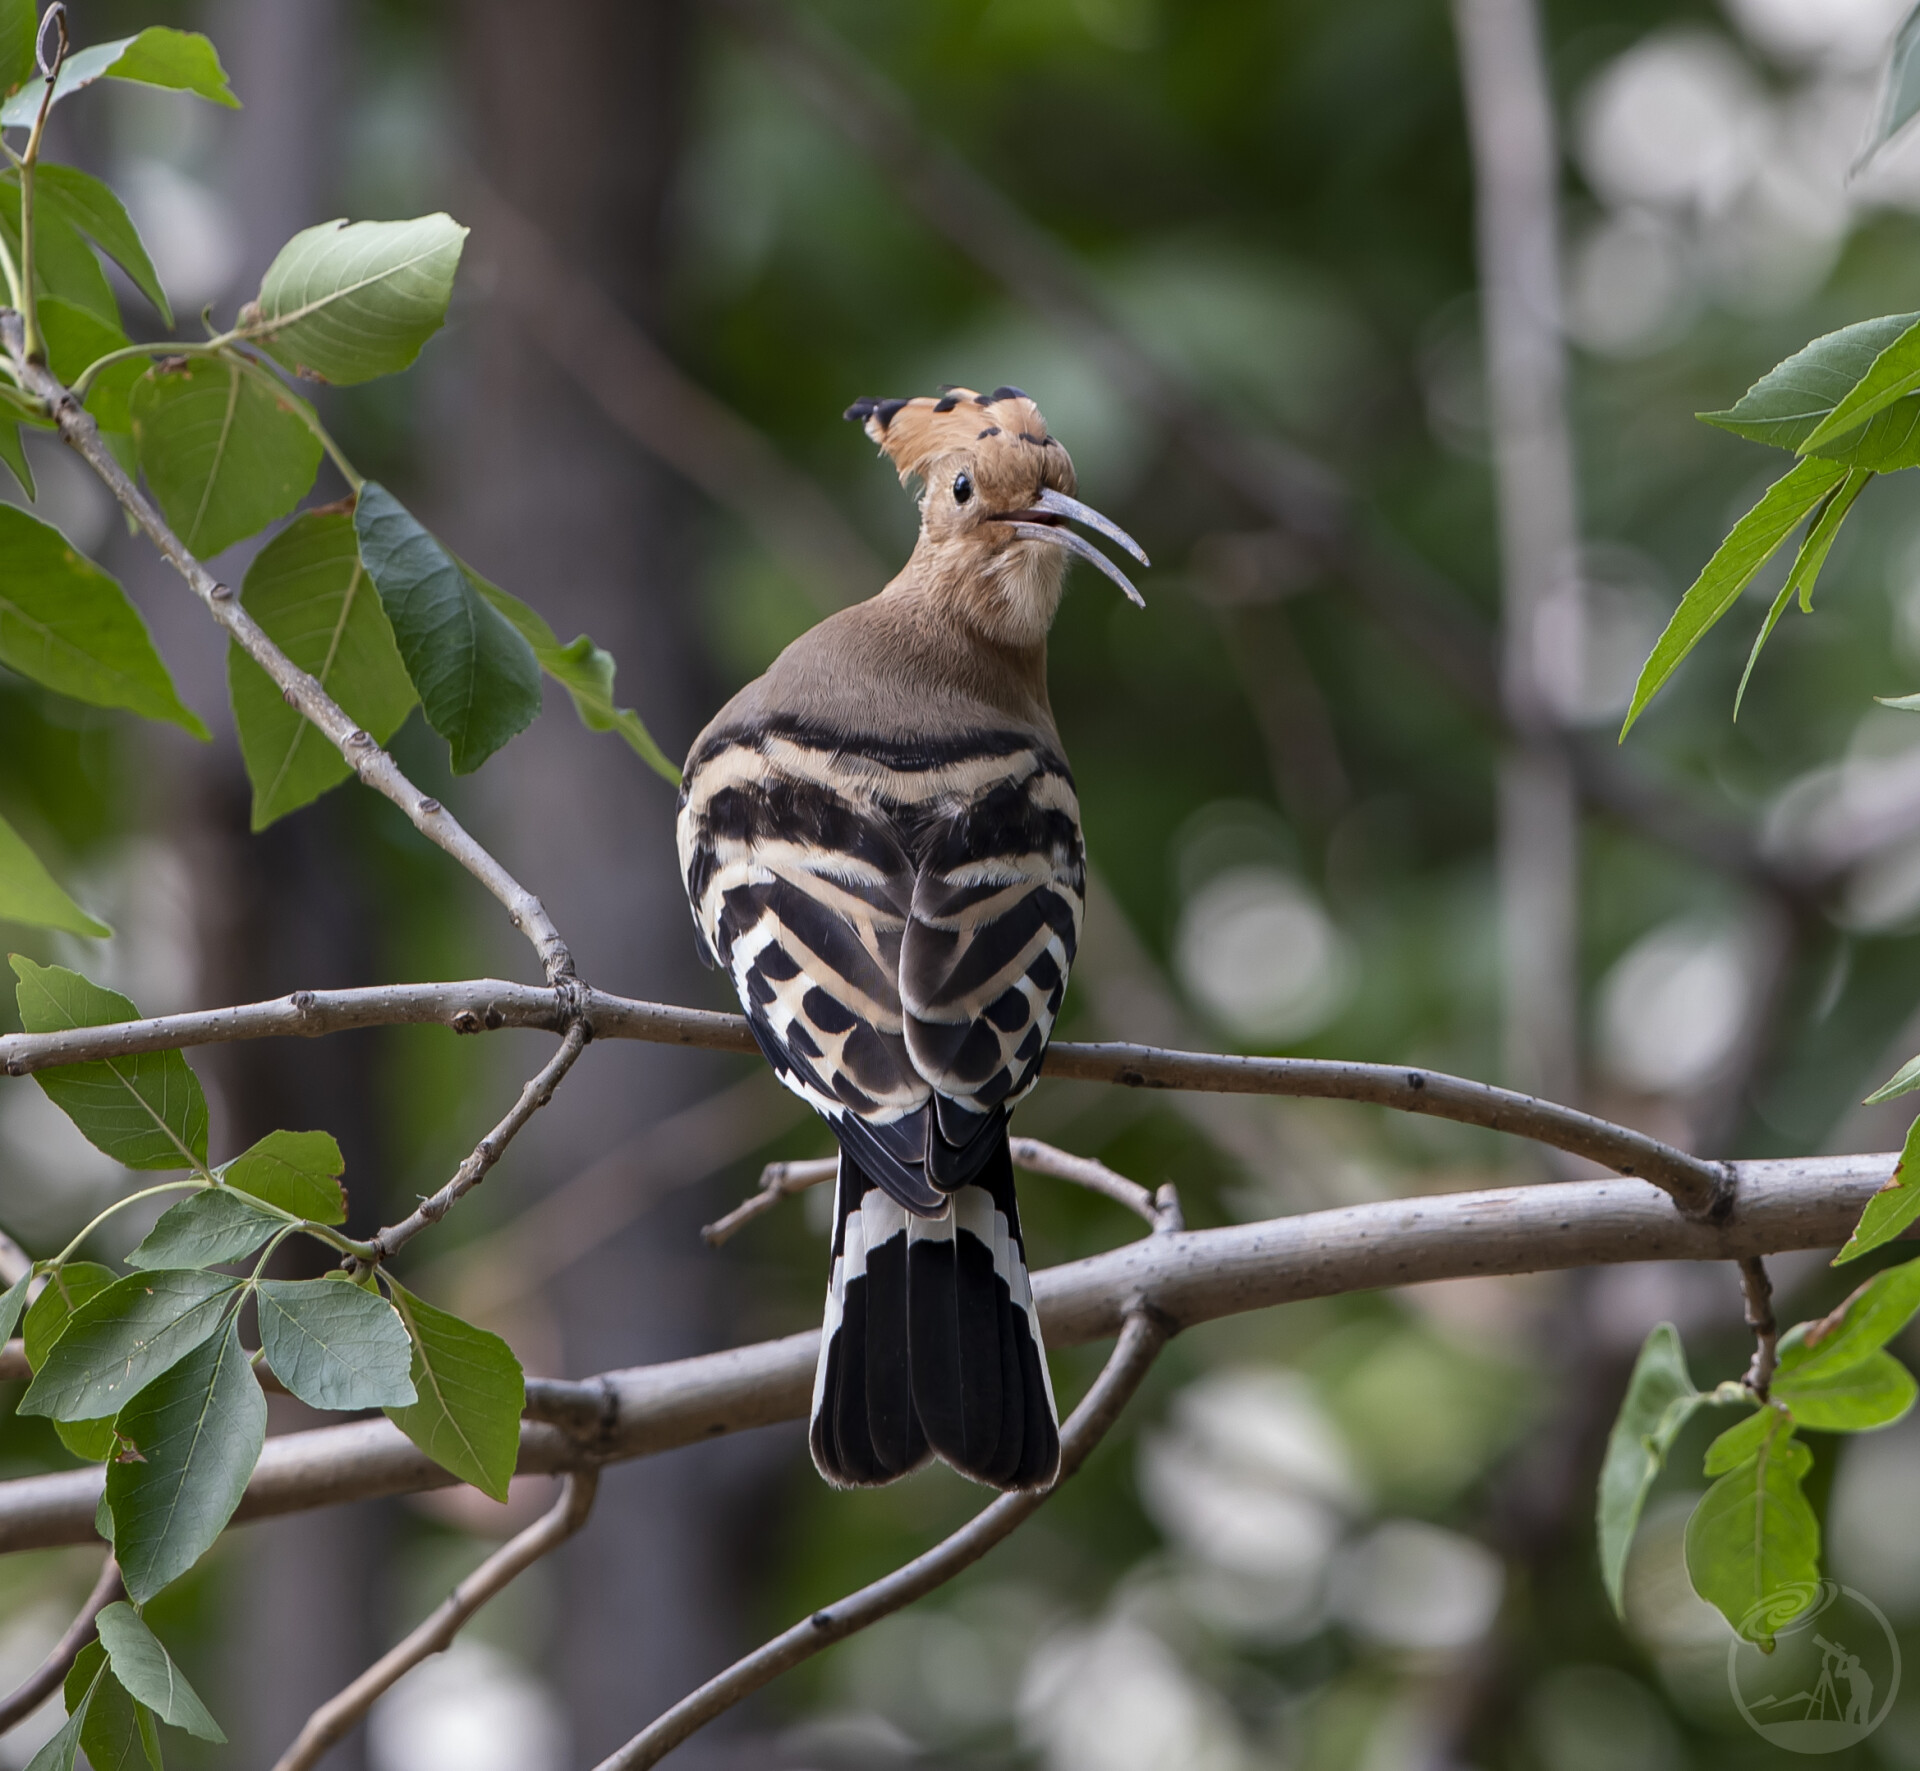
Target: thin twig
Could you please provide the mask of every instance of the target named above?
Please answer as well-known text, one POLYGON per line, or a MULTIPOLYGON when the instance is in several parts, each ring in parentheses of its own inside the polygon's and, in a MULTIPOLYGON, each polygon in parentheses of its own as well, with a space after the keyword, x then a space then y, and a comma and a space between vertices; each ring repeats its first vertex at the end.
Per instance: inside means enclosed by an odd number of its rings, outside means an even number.
POLYGON ((20 1687, 0 1702, 0 1734, 4 1734, 33 1713, 60 1686, 82 1649, 94 1638, 99 1613, 125 1594, 119 1567, 110 1550, 103 1563, 98 1578, 86 1601, 58 1642, 38 1668, 20 1687))
MULTIPOLYGON (((1894 1154, 1736 1163, 1736 1209, 1718 1223, 1685 1218, 1657 1191, 1635 1180, 1558 1183, 1383 1201, 1247 1224, 1145 1237, 1113 1251, 1034 1274, 1034 1292, 1048 1346, 1063 1349, 1116 1335, 1128 1308, 1143 1301, 1181 1328, 1290 1302, 1433 1281, 1649 1261, 1730 1261, 1792 1249, 1838 1247, 1894 1170, 1894 1154)), ((774 1341, 575 1381, 530 1379, 518 1466, 522 1473, 544 1473, 657 1453, 805 1415, 818 1351, 817 1330, 774 1341)), ((235 1517, 244 1520, 449 1485, 453 1479, 384 1419, 369 1419, 270 1437, 235 1517)), ((90 1541, 104 1472, 94 1467, 0 1481, 0 1552, 90 1541)))
POLYGON ((1023 1523, 1083 1464, 1137 1389, 1168 1336, 1169 1328, 1146 1309, 1130 1311, 1115 1349, 1094 1384, 1061 1431, 1061 1464, 1055 1482, 1045 1490, 1004 1494, 934 1549, 783 1632, 672 1707, 597 1767, 595 1771, 637 1771, 653 1765, 698 1730, 788 1669, 926 1595, 976 1562, 1023 1523))
POLYGON ((345 1688, 312 1713, 289 1748, 276 1763, 273 1771, 307 1771, 365 1715, 376 1701, 414 1667, 449 1646, 465 1623, 484 1605, 533 1564, 573 1536, 587 1522, 597 1489, 598 1471, 592 1465, 563 1477, 561 1494, 547 1513, 496 1551, 456 1586, 446 1600, 420 1625, 345 1688))
MULTIPOLYGON (((1116 1201, 1158 1231, 1185 1227, 1176 1191, 1172 1183, 1164 1184, 1157 1195, 1093 1159, 1078 1156, 1033 1138, 1011 1138, 1012 1161, 1020 1169, 1080 1185, 1116 1201)), ((835 1178, 838 1157, 769 1162, 763 1169, 757 1191, 722 1218, 703 1227, 700 1234, 710 1247, 720 1247, 748 1224, 775 1208, 781 1200, 835 1178)))
POLYGON ((44 401, 65 442, 81 456, 239 647, 267 673, 288 702, 336 747, 362 782, 394 803, 418 830, 462 866, 503 905, 515 927, 535 946, 550 984, 571 987, 575 969, 568 948, 538 898, 521 885, 442 805, 411 782, 387 752, 330 697, 315 678, 293 664, 234 596, 186 547, 104 444, 95 421, 46 367, 27 360, 17 315, 0 316, 0 335, 22 387, 44 401))
MULTIPOLYGON (((1045 1074, 1051 1078, 1155 1089, 1347 1100, 1429 1115, 1532 1139, 1660 1186, 1687 1213, 1712 1216, 1728 1208, 1727 1165, 1690 1155, 1637 1131, 1528 1095, 1431 1070, 1336 1060, 1252 1057, 1174 1051, 1132 1043, 1054 1044, 1045 1055, 1045 1074)), ((487 979, 451 984, 300 993, 268 1003, 49 1034, 0 1036, 0 1064, 11 1074, 124 1053, 287 1034, 307 1036, 339 1028, 438 1021, 466 1032, 509 1026, 563 1029, 575 1013, 595 1038, 622 1038, 749 1053, 757 1049, 742 1017, 622 998, 576 985, 565 1002, 555 991, 487 979)))
POLYGON ((408 1217, 379 1231, 368 1244, 366 1262, 373 1265, 394 1255, 424 1229, 440 1221, 463 1196, 481 1182, 511 1142, 538 1111, 550 1102, 555 1088, 584 1049, 590 1036, 585 1022, 575 1021, 567 1030, 557 1051, 525 1085, 512 1108, 475 1148, 443 1187, 423 1201, 408 1217))
POLYGON ((1763 1260, 1757 1255, 1741 1259, 1738 1264, 1744 1296, 1746 1325, 1755 1337, 1755 1350, 1743 1383, 1762 1403, 1767 1400, 1776 1365, 1777 1325, 1772 1305, 1773 1288, 1763 1260))

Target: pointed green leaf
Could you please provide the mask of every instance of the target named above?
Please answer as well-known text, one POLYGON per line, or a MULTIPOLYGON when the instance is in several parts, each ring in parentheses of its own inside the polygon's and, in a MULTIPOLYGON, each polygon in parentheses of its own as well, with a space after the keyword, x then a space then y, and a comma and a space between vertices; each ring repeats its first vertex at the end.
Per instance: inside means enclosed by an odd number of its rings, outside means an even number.
POLYGON ((1709 1399, 1694 1388, 1677 1330, 1664 1322, 1650 1333, 1639 1354, 1618 1415, 1609 1436, 1598 1489, 1597 1524, 1598 1549, 1604 1584, 1617 1612, 1621 1609, 1624 1574, 1628 1555, 1647 1494, 1680 1431, 1693 1411, 1709 1399))
POLYGON ((1873 125, 1854 170, 1859 170, 1920 111, 1920 5, 1909 9, 1893 39, 1873 125))
POLYGON ((113 930, 81 909, 54 879, 31 849, 6 820, 0 817, 0 921, 56 929, 97 938, 109 936, 113 930))
POLYGON ((1734 714, 1736 721, 1748 684, 1762 649, 1793 595, 1798 592, 1803 613, 1811 613, 1813 590, 1842 523, 1873 474, 1863 469, 1852 470, 1844 482, 1827 496, 1804 539, 1788 575, 1774 601, 1750 652, 1736 695, 1734 714))
POLYGON ((412 1406, 419 1398, 410 1376, 412 1353, 408 1332, 392 1305, 352 1284, 327 1278, 298 1281, 265 1281, 258 1290, 258 1312, 261 1343, 270 1366, 291 1393, 314 1408, 337 1410, 412 1406))
POLYGON ((540 705, 539 664, 526 640, 475 587, 457 561, 383 487, 367 481, 356 501, 355 522, 363 561, 380 594, 400 652, 431 727, 448 740, 454 773, 469 773, 537 716, 540 705))
POLYGON ((1819 1528, 1801 1485, 1812 1463, 1806 1446, 1777 1428, 1753 1459, 1720 1478, 1703 1497, 1689 1521, 1685 1537, 1686 1564, 1695 1592, 1718 1608, 1737 1632, 1764 1646, 1817 1595, 1819 1528))
POLYGON ((1780 1339, 1776 1382, 1804 1382, 1846 1369, 1866 1359, 1900 1332, 1920 1307, 1920 1258, 1884 1270, 1858 1288, 1825 1318, 1797 1325, 1780 1339))
POLYGON ((0 0, 0 97, 9 96, 37 73, 35 47, 38 19, 36 0, 0 0))
MULTIPOLYGON (((1868 1096, 1863 1104, 1874 1105, 1908 1093, 1920 1087, 1920 1055, 1910 1060, 1891 1078, 1868 1096)), ((1915 710, 1920 710, 1920 695, 1911 697, 1915 710)), ((1883 703, 1890 706, 1903 706, 1902 702, 1890 701, 1883 703)))
MULTIPOLYGON (((294 663, 305 670, 379 743, 386 744, 418 700, 378 593, 361 563, 353 518, 341 510, 304 512, 262 549, 245 575, 242 603, 294 663)), ((287 704, 278 686, 235 644, 228 649, 229 686, 241 747, 253 790, 252 827, 257 831, 312 800, 351 774, 348 763, 318 729, 287 704)))
MULTIPOLYGON (((1834 1259, 1835 1266, 1848 1262, 1901 1236, 1920 1215, 1920 1186, 1913 1183, 1920 1170, 1920 1118, 1908 1130, 1901 1155, 1888 1182, 1869 1199, 1851 1237, 1834 1259)), ((1914 1067, 1912 1063, 1873 1099, 1905 1093, 1916 1084, 1910 1082, 1894 1087, 1914 1067)))
MULTIPOLYGON (((156 25, 132 36, 80 50, 65 60, 56 84, 55 105, 104 76, 175 90, 189 92, 227 108, 239 108, 215 49, 204 35, 156 25)), ((0 128, 30 128, 42 102, 43 82, 35 77, 0 106, 0 128)))
POLYGON ((1920 313, 1879 317, 1863 321, 1815 339, 1754 384, 1731 410, 1698 414, 1702 420, 1750 439, 1787 449, 1798 449, 1866 376, 1881 353, 1920 319, 1920 313))
POLYGON ((48 1282, 23 1318, 22 1333, 25 1354, 30 1368, 38 1372, 50 1349, 64 1333, 74 1313, 89 1300, 115 1282, 117 1275, 100 1263, 75 1260, 49 1274, 48 1282))
POLYGON ((132 1697, 149 1707, 160 1720, 203 1740, 223 1745, 227 1739, 157 1637, 127 1602, 117 1601, 103 1609, 96 1625, 115 1677, 132 1697))
POLYGON ((0 505, 0 663, 58 692, 95 705, 124 708, 144 716, 177 723, 202 739, 209 735, 199 719, 181 703, 141 617, 114 579, 79 554, 58 530, 14 506, 0 505))
MULTIPOLYGON (((96 1147, 133 1169, 174 1169, 205 1166, 208 1122, 206 1101, 198 1080, 178 1050, 135 1054, 41 1070, 34 1074, 42 1089, 96 1147)), ((133 1002, 62 967, 41 965, 17 953, 10 960, 19 982, 15 996, 25 1031, 43 1033, 138 1019, 133 1002)))
POLYGON ((78 1421, 112 1417, 147 1386, 217 1331, 241 1282, 226 1275, 189 1270, 129 1274, 82 1303, 40 1364, 31 1385, 18 1404, 18 1413, 78 1421))
POLYGON ((37 489, 30 462, 26 454, 20 425, 0 417, 0 458, 30 502, 37 498, 37 489))
POLYGON ((266 271, 258 297, 241 312, 242 331, 290 370, 338 384, 354 383, 407 369, 444 319, 467 230, 442 212, 405 221, 347 223, 339 220, 303 230, 285 245, 266 271))
POLYGON ((210 558, 290 512, 312 485, 321 457, 321 442, 302 414, 311 409, 265 371, 251 372, 236 359, 201 357, 158 361, 135 382, 130 400, 130 421, 143 472, 166 517, 191 552, 210 558))
MULTIPOLYGON (((50 295, 40 302, 40 320, 47 344, 49 366, 61 380, 70 386, 87 367, 108 354, 130 343, 122 328, 79 305, 50 295)), ((121 444, 130 429, 130 392, 147 367, 143 358, 126 358, 106 368, 96 375, 87 392, 85 406, 107 437, 108 444, 131 474, 138 468, 128 445, 121 444)))
POLYGON ((236 1261, 254 1253, 269 1237, 286 1226, 288 1218, 261 1205, 247 1195, 221 1186, 191 1194, 165 1211, 150 1232, 126 1257, 128 1265, 138 1269, 196 1269, 236 1261))
MULTIPOLYGON (((1920 1085, 1920 1058, 1907 1064, 1893 1081, 1868 1098, 1869 1102, 1885 1099, 1920 1085)), ((1920 693, 1902 697, 1874 697, 1879 704, 1901 711, 1920 711, 1920 693)))
POLYGON ((41 160, 36 173, 36 213, 50 209, 60 213, 123 270, 157 310, 168 328, 173 326, 172 310, 139 231, 116 193, 102 181, 77 168, 41 160))
POLYGON ((520 1365, 507 1344, 498 1337, 422 1301, 389 1279, 391 1296, 412 1341, 411 1378, 419 1399, 409 1407, 388 1406, 385 1412, 421 1450, 458 1477, 503 1502, 517 1460, 520 1416, 524 1405, 524 1382, 520 1365))
POLYGON ((28 1763, 25 1771, 73 1771, 80 1748, 82 1732, 86 1725, 92 1702, 105 1675, 96 1669, 94 1682, 82 1691, 66 1722, 39 1750, 28 1763))
POLYGON ((12 1337, 27 1306, 29 1290, 35 1275, 30 1266, 4 1293, 0 1293, 0 1345, 12 1337))
POLYGON ((1916 1397, 1915 1379, 1897 1359, 1881 1349, 1855 1364, 1801 1376, 1791 1374, 1775 1380, 1772 1393, 1790 1409, 1796 1421, 1806 1428, 1824 1431, 1867 1431, 1891 1424, 1907 1414, 1916 1397))
MULTIPOLYGON (((56 298, 91 316, 99 324, 119 333, 123 324, 119 306, 97 256, 75 222, 57 202, 49 204, 35 200, 35 287, 41 298, 56 298)), ((0 173, 0 233, 18 265, 20 246, 20 189, 17 169, 0 173)))
POLYGON ((583 633, 563 647, 549 624, 526 604, 461 564, 469 582, 511 622, 531 647, 542 670, 566 688, 584 725, 594 733, 617 732, 644 762, 676 787, 680 781, 679 768, 664 754, 634 710, 616 707, 613 699, 616 664, 612 655, 583 633))
POLYGON ((1826 452, 1821 447, 1847 435, 1901 399, 1920 390, 1920 320, 1915 321, 1884 346, 1865 373, 1798 446, 1799 454, 1826 452))
POLYGON ((108 1465, 106 1492, 115 1525, 115 1548, 130 1599, 140 1606, 194 1564, 219 1536, 241 1499, 264 1441, 267 1406, 235 1327, 230 1325, 225 1334, 207 1341, 123 1409, 115 1425, 132 1450, 108 1465))
POLYGON ((1738 1423, 1722 1432, 1709 1446, 1704 1461, 1704 1473, 1709 1476, 1723 1475, 1754 1458, 1766 1442, 1782 1433, 1791 1434, 1795 1428, 1791 1419, 1782 1419, 1780 1410, 1758 1406, 1738 1423))
POLYGON ((110 1670, 101 1671, 108 1655, 97 1639, 84 1645, 64 1681, 65 1700, 71 1711, 91 1690, 92 1700, 80 1736, 80 1746, 91 1771, 140 1771, 141 1766, 163 1771, 150 1712, 131 1698, 110 1670))
POLYGON ((1738 522, 1684 596, 1641 672, 1621 734, 1623 740, 1646 706, 1708 630, 1733 606, 1750 580, 1806 516, 1845 478, 1847 470, 1835 463, 1810 458, 1797 464, 1738 522))
POLYGON ((330 1133, 277 1131, 267 1135, 216 1172, 224 1184, 301 1219, 331 1225, 346 1221, 346 1201, 338 1178, 344 1171, 344 1158, 330 1133))

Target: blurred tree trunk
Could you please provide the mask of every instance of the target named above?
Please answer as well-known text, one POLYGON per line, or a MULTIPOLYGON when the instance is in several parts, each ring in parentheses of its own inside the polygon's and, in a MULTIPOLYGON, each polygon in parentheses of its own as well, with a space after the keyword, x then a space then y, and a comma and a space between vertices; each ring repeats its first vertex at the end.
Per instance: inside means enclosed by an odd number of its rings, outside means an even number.
MULTIPOLYGON (((564 637, 588 630, 620 660, 620 696, 639 708, 670 754, 680 754, 712 704, 689 632, 694 578, 684 492, 604 420, 498 310, 482 310, 471 327, 458 417, 435 432, 464 439, 459 481, 445 485, 445 528, 489 574, 536 604, 564 637)), ((689 84, 689 11, 679 0, 570 0, 533 11, 505 0, 475 0, 457 12, 472 149, 483 178, 644 328, 654 328, 664 284, 663 215, 680 144, 682 97, 689 84)), ((561 1557, 562 1605, 556 1663, 579 1760, 594 1762, 735 1652, 726 1469, 740 1467, 740 1452, 719 1446, 609 1470, 591 1525, 561 1557)), ((682 1001, 708 1001, 673 857, 673 793, 615 739, 585 734, 562 693, 549 689, 547 717, 511 745, 481 778, 489 840, 542 895, 589 981, 609 989, 682 1001)), ((696 1200, 656 1210, 569 1272, 551 1292, 569 1374, 702 1351, 729 1338, 716 1310, 719 1267, 698 1242, 696 1200)), ((695 1094, 730 1079, 738 1066, 692 1054, 608 1048, 591 1051, 513 1156, 514 1174, 554 1185, 695 1094)), ((526 972, 523 946, 501 962, 526 972)))

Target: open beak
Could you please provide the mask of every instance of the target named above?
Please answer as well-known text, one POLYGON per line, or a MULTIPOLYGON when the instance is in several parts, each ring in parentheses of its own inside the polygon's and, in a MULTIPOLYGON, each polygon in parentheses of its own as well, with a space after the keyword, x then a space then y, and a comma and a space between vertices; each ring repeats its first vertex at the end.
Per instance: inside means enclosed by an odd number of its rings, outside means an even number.
POLYGON ((1068 521, 1079 523, 1117 542, 1144 566, 1151 564, 1143 549, 1116 524, 1080 501, 1053 490, 1044 490, 1026 508, 997 519, 1023 535, 1053 543, 1089 562, 1115 582, 1135 605, 1145 608, 1144 598, 1119 567, 1083 537, 1063 526, 1068 521))

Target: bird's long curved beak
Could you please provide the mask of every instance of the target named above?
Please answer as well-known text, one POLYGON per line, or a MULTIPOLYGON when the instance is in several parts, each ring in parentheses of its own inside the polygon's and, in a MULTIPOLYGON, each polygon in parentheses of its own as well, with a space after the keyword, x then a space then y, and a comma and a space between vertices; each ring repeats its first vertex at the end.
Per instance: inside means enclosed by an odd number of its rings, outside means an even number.
POLYGON ((1118 585, 1135 605, 1145 608, 1144 598, 1122 570, 1080 535, 1062 526, 1067 521, 1080 523, 1119 543, 1143 565, 1151 565, 1147 555, 1135 540, 1111 520, 1078 500, 1051 489, 1042 491, 1027 507, 999 519, 1020 534, 1054 543, 1094 565, 1118 585))

